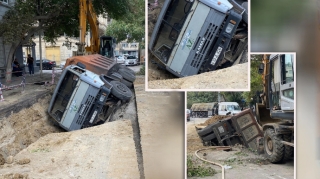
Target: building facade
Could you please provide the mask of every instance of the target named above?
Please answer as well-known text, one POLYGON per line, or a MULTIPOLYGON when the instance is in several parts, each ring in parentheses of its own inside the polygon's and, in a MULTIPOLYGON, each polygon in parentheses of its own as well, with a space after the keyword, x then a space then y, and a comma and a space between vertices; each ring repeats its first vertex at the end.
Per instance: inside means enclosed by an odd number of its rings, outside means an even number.
POLYGON ((134 56, 138 57, 139 53, 139 43, 134 42, 130 43, 127 42, 127 41, 123 41, 119 43, 118 43, 115 49, 115 55, 125 55, 125 54, 134 56))
MULTIPOLYGON (((2 38, 0 36, 0 69, 5 69, 6 65, 6 59, 8 58, 8 54, 10 49, 10 46, 5 44, 2 38)), ((2 20, 3 16, 8 9, 13 5, 14 5, 15 1, 16 0, 0 0, 0 21, 2 20)))

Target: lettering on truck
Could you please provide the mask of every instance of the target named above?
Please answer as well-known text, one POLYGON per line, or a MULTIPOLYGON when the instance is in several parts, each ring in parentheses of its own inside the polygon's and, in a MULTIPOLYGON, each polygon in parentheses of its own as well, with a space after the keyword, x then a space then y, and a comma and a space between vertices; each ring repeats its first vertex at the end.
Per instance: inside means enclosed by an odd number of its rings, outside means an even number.
POLYGON ((203 37, 197 49, 196 55, 197 53, 198 55, 206 39, 203 37))

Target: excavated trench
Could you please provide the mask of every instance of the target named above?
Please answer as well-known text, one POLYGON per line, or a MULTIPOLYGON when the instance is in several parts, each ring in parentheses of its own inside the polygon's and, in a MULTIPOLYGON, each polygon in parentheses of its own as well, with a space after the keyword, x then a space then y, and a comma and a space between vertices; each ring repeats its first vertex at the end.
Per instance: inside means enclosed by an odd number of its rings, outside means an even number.
MULTIPOLYGON (((32 100, 27 98, 27 95, 20 95, 24 97, 23 103, 9 105, 8 110, 0 109, 8 113, 11 111, 10 115, 6 115, 0 116, 0 166, 10 162, 9 158, 12 158, 21 151, 38 140, 40 138, 51 133, 65 133, 68 135, 63 129, 53 124, 47 111, 51 97, 50 92, 42 92, 41 97, 37 99, 32 98, 32 100)), ((137 115, 136 100, 134 90, 133 91, 133 96, 129 102, 122 105, 114 112, 111 122, 119 120, 130 120, 132 125, 133 133, 133 140, 135 144, 137 157, 138 166, 140 173, 140 178, 144 178, 144 174, 142 152, 140 141, 140 130, 137 115)), ((26 89, 34 92, 38 90, 30 88, 26 89)), ((108 125, 108 123, 104 123, 103 125, 108 125)), ((28 94, 28 91, 24 92, 28 94)))

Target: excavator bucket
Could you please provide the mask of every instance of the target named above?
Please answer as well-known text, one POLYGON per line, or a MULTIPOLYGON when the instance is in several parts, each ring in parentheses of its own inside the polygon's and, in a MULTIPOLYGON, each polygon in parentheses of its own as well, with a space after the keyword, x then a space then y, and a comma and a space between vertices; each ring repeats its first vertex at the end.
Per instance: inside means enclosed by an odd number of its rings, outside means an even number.
POLYGON ((276 119, 272 119, 270 116, 270 110, 266 108, 266 106, 264 104, 260 103, 256 103, 256 106, 255 110, 257 122, 258 122, 260 126, 262 126, 267 123, 273 123, 278 121, 276 119))

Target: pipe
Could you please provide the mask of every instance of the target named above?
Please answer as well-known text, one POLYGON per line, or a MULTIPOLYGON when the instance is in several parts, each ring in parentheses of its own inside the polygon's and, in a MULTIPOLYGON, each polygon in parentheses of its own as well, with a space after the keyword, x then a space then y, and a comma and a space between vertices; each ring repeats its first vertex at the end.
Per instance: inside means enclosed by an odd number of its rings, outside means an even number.
POLYGON ((231 147, 229 146, 214 146, 207 148, 203 148, 196 151, 195 152, 196 157, 203 161, 210 163, 214 165, 220 166, 222 169, 222 179, 224 179, 224 168, 222 164, 221 166, 221 164, 206 160, 200 157, 199 157, 197 153, 200 151, 211 149, 215 149, 226 150, 231 150, 231 147))

